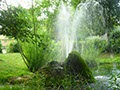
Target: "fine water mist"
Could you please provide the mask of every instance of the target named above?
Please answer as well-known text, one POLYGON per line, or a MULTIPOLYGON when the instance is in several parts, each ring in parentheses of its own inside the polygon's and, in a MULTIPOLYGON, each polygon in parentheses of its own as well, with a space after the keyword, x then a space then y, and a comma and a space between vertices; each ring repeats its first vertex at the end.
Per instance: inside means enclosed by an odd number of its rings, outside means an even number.
POLYGON ((57 36, 56 38, 59 43, 60 43, 59 52, 61 59, 65 59, 72 50, 74 50, 78 51, 82 54, 84 50, 84 49, 81 42, 85 42, 86 38, 94 36, 97 30, 99 31, 100 30, 105 29, 105 20, 103 16, 103 9, 102 7, 97 1, 93 0, 87 0, 86 2, 82 3, 81 3, 77 6, 75 10, 74 11, 70 5, 66 5, 65 3, 61 2, 56 20, 56 28, 57 36))
POLYGON ((74 39, 74 36, 71 29, 72 19, 72 13, 70 7, 65 5, 62 1, 61 4, 59 8, 59 13, 57 17, 57 21, 56 25, 57 31, 57 40, 60 41, 61 45, 60 44, 60 49, 62 49, 62 52, 60 53, 64 54, 61 56, 65 57, 69 55, 68 54, 72 51, 74 39))

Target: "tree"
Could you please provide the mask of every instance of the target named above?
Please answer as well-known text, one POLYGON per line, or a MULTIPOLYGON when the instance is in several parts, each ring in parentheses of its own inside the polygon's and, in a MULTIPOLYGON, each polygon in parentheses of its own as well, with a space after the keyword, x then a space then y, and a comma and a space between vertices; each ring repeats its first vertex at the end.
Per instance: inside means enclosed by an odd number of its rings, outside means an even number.
POLYGON ((8 7, 8 9, 6 10, 1 10, 0 13, 1 14, 0 17, 0 24, 2 28, 0 28, 0 34, 2 34, 8 36, 14 37, 16 39, 23 39, 23 37, 25 37, 29 35, 31 29, 31 25, 30 21, 31 22, 30 18, 27 18, 30 16, 27 10, 19 6, 20 7, 8 7))
MULTIPOLYGON (((20 7, 16 7, 10 6, 6 9, 8 10, 1 10, 0 13, 1 13, 0 20, 0 24, 2 28, 0 28, 0 33, 5 35, 13 37, 19 41, 20 48, 20 52, 22 56, 25 63, 26 64, 30 71, 34 72, 36 71, 42 66, 52 59, 53 56, 51 54, 54 48, 51 46, 54 46, 54 42, 52 39, 51 31, 52 33, 53 31, 53 27, 51 22, 55 19, 52 19, 55 17, 55 13, 50 11, 50 7, 52 7, 54 11, 55 10, 56 6, 55 7, 54 9, 53 5, 54 7, 54 2, 53 2, 49 0, 45 1, 42 1, 42 4, 40 4, 32 2, 32 7, 29 9, 28 10, 24 8, 19 6, 20 7), (42 18, 43 13, 45 15, 47 16, 44 18, 42 18), (40 21, 39 19, 38 17, 40 17, 40 21)), ((56 5, 56 2, 55 4, 56 5)))
POLYGON ((71 1, 71 3, 74 8, 76 8, 80 3, 82 1, 82 2, 86 0, 72 0, 71 1))
MULTIPOLYGON (((28 10, 20 6, 18 7, 11 6, 7 7, 7 9, 2 9, 0 12, 1 16, 0 14, 0 26, 1 26, 0 30, 0 34, 1 34, 15 38, 18 42, 19 40, 23 42, 29 42, 28 38, 33 38, 33 35, 31 31, 32 29, 32 25, 31 27, 32 22, 30 14, 28 10)), ((20 52, 22 56, 24 61, 28 68, 29 68, 29 67, 26 60, 24 58, 25 56, 20 45, 19 44, 20 48, 20 52)))
POLYGON ((102 6, 104 11, 104 15, 106 23, 106 24, 107 33, 109 34, 114 27, 115 26, 120 25, 120 4, 119 6, 120 0, 97 0, 102 6))

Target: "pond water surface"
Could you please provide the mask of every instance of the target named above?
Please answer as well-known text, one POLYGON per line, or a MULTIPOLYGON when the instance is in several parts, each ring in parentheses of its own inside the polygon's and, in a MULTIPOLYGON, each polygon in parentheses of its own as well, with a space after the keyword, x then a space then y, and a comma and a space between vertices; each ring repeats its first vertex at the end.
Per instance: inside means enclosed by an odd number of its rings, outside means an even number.
POLYGON ((92 84, 93 90, 120 90, 120 64, 103 64, 101 65, 97 66, 99 67, 93 68, 92 69, 93 75, 95 76, 96 82, 95 84, 92 84))

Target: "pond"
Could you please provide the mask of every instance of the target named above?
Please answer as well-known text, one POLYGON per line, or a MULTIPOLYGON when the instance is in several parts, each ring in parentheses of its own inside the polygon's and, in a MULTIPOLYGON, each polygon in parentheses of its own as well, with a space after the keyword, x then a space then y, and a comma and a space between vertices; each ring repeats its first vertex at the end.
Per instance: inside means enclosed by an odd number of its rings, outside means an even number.
POLYGON ((94 89, 95 90, 120 90, 120 64, 119 64, 113 63, 115 64, 104 64, 97 66, 99 67, 93 68, 92 69, 93 75, 95 76, 96 82, 96 83, 91 85, 94 89))

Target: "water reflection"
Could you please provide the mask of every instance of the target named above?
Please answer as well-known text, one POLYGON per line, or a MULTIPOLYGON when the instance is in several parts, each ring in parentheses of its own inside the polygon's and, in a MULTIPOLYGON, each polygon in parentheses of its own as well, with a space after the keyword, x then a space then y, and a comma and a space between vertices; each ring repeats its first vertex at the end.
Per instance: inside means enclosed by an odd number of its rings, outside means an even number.
POLYGON ((120 71, 119 67, 120 69, 119 64, 113 63, 115 64, 108 64, 100 65, 96 68, 93 69, 93 73, 95 77, 96 81, 96 82, 92 87, 96 90, 120 90, 120 71))

